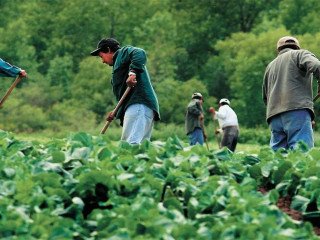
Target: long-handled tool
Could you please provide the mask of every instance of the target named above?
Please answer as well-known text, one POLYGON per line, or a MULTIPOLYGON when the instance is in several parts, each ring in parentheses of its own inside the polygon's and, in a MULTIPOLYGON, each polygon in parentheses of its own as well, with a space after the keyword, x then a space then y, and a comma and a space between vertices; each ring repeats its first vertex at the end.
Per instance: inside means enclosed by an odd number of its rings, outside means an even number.
POLYGON ((219 130, 221 129, 216 129, 215 126, 215 121, 214 114, 215 116, 215 111, 213 107, 211 107, 210 106, 209 111, 212 115, 213 125, 214 134, 214 138, 216 139, 218 146, 219 149, 220 147, 220 141, 218 137, 219 133, 220 135, 221 133, 219 130))
POLYGON ((21 80, 23 78, 22 76, 18 76, 10 87, 7 91, 3 97, 0 101, 0 106, 1 108, 3 104, 8 97, 11 93, 12 91, 21 80))
POLYGON ((316 96, 314 97, 313 102, 315 102, 320 96, 320 82, 318 81, 317 91, 318 91, 316 96))
POLYGON ((203 133, 204 136, 204 140, 206 144, 207 150, 210 151, 207 139, 207 137, 205 137, 205 132, 204 123, 204 119, 200 119, 200 123, 203 133))
MULTIPOLYGON (((127 88, 119 101, 113 111, 114 116, 115 116, 120 107, 123 103, 129 93, 131 89, 131 87, 127 87, 127 88)), ((100 132, 100 134, 104 134, 105 132, 108 128, 111 123, 111 121, 107 121, 106 123, 100 132)))
MULTIPOLYGON (((318 82, 318 92, 316 96, 314 97, 313 102, 317 102, 316 101, 320 96, 320 85, 318 82)), ((315 128, 316 123, 315 120, 312 120, 312 128, 315 128)))
POLYGON ((210 151, 208 143, 207 138, 205 140, 206 146, 208 151, 210 151))

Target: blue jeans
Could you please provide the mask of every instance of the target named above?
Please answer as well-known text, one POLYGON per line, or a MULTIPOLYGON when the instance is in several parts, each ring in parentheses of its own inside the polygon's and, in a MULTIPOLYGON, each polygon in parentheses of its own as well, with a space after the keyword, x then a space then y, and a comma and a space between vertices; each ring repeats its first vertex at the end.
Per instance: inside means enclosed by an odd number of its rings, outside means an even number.
POLYGON ((204 139, 203 132, 201 128, 195 128, 194 131, 188 134, 189 141, 190 145, 196 145, 198 143, 202 145, 203 145, 204 141, 204 139))
POLYGON ((125 141, 131 144, 140 144, 144 140, 150 140, 153 127, 154 123, 154 114, 153 110, 142 104, 132 104, 126 109, 124 117, 122 135, 121 140, 125 141))
POLYGON ((275 151, 280 148, 290 149, 294 149, 299 141, 303 141, 310 148, 314 146, 313 132, 312 127, 310 113, 305 109, 301 109, 297 110, 294 110, 282 113, 271 118, 271 120, 269 124, 271 131, 270 147, 275 151))

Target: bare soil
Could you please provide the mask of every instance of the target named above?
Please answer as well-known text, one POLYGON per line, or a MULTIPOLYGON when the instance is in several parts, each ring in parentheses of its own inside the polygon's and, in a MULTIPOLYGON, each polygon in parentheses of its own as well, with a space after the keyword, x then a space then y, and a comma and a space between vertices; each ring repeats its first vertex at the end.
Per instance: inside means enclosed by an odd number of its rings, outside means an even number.
MULTIPOLYGON (((290 208, 292 199, 291 198, 290 196, 280 197, 277 203, 278 208, 281 210, 293 219, 295 220, 302 221, 303 221, 303 217, 301 212, 295 210, 290 208)), ((320 236, 320 227, 317 225, 313 223, 312 222, 314 230, 314 231, 316 235, 320 236)), ((264 194, 265 194, 269 191, 268 190, 264 188, 260 188, 257 190, 264 194)))

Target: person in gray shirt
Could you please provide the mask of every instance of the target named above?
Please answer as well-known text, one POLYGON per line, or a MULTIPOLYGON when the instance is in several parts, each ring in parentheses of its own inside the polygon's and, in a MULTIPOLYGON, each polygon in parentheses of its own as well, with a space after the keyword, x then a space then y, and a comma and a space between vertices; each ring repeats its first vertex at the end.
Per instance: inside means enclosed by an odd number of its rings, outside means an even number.
POLYGON ((203 97, 201 93, 193 93, 190 101, 187 107, 185 119, 185 128, 187 136, 188 136, 190 145, 194 145, 198 144, 203 145, 204 141, 206 141, 207 137, 204 128, 204 123, 203 125, 204 117, 202 105, 203 103, 203 97))
POLYGON ((266 105, 266 119, 271 131, 270 147, 275 151, 280 148, 289 149, 293 149, 297 146, 298 142, 304 142, 311 149, 314 145, 312 122, 315 116, 314 112, 313 101, 312 82, 313 76, 320 80, 320 61, 316 58, 314 54, 307 50, 300 49, 300 45, 298 40, 291 36, 286 36, 279 39, 277 43, 278 56, 273 61, 269 63, 265 71, 262 88, 263 96, 263 100, 266 105))

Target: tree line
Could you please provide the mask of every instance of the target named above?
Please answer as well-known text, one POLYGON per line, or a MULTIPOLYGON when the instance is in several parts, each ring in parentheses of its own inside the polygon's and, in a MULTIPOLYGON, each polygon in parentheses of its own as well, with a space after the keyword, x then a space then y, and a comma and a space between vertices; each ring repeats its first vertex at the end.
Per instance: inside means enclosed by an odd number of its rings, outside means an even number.
MULTIPOLYGON (((293 35, 299 39, 301 46, 320 56, 318 45, 320 38, 318 28, 320 20, 317 16, 320 4, 317 0, 304 1, 300 0, 203 0, 142 0, 138 1, 122 0, 30 0, 26 1, 14 0, 0 0, 0 58, 27 70, 29 77, 21 83, 0 111, 0 128, 12 131, 40 131, 46 129, 57 131, 95 129, 104 119, 105 113, 116 105, 110 85, 111 69, 102 64, 100 59, 88 55, 102 37, 114 37, 123 45, 134 45, 146 50, 148 57, 147 65, 159 99, 162 122, 167 123, 182 124, 184 120, 185 108, 193 92, 201 92, 205 97, 205 108, 216 106, 219 99, 225 97, 230 99, 232 106, 238 114, 240 125, 248 127, 265 126, 265 109, 261 96, 261 85, 265 67, 276 55, 276 41, 284 35, 293 35)), ((2 95, 13 81, 9 79, 1 79, 0 87, 2 95)))

